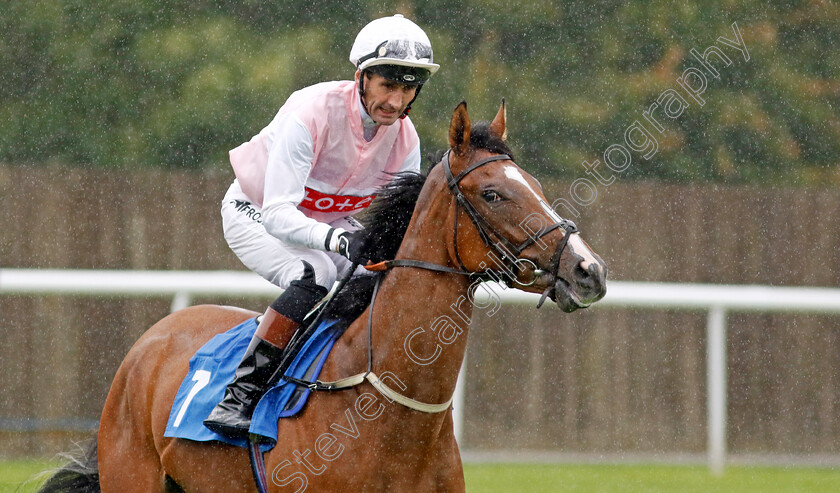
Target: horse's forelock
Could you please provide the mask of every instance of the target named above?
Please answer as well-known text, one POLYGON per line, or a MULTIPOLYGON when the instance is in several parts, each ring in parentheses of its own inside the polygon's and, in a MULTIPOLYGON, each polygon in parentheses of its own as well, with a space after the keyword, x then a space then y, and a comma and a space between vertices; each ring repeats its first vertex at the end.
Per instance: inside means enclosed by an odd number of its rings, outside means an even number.
POLYGON ((513 153, 509 146, 501 137, 494 134, 490 129, 490 123, 482 121, 473 124, 471 129, 470 138, 470 144, 472 148, 479 149, 483 149, 498 154, 506 154, 514 159, 513 153))

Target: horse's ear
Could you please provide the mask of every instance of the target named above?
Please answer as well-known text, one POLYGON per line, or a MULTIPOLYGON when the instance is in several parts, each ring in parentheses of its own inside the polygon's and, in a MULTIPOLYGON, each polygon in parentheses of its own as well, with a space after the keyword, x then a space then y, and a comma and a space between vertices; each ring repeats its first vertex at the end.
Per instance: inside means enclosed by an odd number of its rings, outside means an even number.
POLYGON ((506 111, 505 100, 503 99, 499 110, 497 114, 491 123, 489 128, 491 133, 498 137, 503 141, 507 140, 506 124, 506 111))
POLYGON ((470 135, 470 121, 466 107, 466 102, 462 101, 454 111, 450 125, 449 134, 450 147, 455 154, 460 155, 464 155, 469 151, 470 135))

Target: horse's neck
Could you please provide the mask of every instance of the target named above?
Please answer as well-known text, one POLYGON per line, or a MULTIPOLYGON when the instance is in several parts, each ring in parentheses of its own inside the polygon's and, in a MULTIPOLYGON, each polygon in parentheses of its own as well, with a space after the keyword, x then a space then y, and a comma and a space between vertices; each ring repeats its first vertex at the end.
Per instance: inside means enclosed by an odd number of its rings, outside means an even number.
POLYGON ((373 321, 373 351, 374 371, 381 375, 388 371, 405 386, 404 394, 418 400, 429 403, 443 402, 451 397, 466 349, 467 335, 473 305, 467 300, 468 279, 464 276, 438 273, 412 268, 398 268, 386 277, 375 302, 373 321))
MULTIPOLYGON (((407 396, 428 403, 442 403, 452 396, 465 351, 472 306, 467 297, 469 277, 457 274, 442 273, 411 267, 397 267, 384 278, 374 305, 372 323, 373 371, 380 375, 387 373, 392 380, 386 383, 407 396)), ((446 223, 451 200, 443 181, 424 189, 396 258, 418 260, 441 265, 450 265, 447 241, 451 233, 440 229, 446 223)), ((356 356, 357 367, 359 349, 366 357, 368 316, 363 316, 345 333, 345 339, 356 356)))

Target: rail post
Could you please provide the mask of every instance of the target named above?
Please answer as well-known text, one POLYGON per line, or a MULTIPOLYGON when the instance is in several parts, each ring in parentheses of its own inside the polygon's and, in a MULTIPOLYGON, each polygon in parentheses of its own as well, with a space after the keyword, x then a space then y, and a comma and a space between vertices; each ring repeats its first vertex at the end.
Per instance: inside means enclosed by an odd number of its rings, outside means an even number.
POLYGON ((726 309, 718 304, 709 308, 707 321, 707 442, 708 464, 713 475, 719 476, 723 474, 726 460, 727 448, 727 360, 726 309))

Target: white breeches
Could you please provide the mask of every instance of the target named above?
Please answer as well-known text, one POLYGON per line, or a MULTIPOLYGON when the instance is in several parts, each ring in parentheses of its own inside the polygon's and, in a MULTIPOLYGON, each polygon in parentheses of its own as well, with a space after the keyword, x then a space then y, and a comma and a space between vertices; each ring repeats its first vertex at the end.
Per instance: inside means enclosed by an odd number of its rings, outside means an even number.
MULTIPOLYGON (((232 197, 226 196, 222 203, 221 212, 225 239, 232 250, 247 268, 257 273, 272 283, 284 289, 288 287, 291 281, 299 279, 303 273, 303 260, 314 267, 317 284, 330 289, 339 275, 351 266, 350 261, 339 254, 316 250, 283 242, 267 232, 261 223, 260 207, 252 203, 243 204, 241 200, 237 203, 232 197)), ((360 229, 359 223, 353 220, 339 219, 329 224, 350 231, 360 229)))

